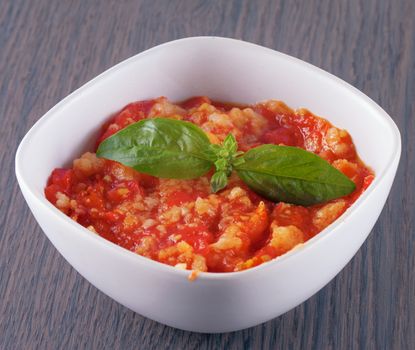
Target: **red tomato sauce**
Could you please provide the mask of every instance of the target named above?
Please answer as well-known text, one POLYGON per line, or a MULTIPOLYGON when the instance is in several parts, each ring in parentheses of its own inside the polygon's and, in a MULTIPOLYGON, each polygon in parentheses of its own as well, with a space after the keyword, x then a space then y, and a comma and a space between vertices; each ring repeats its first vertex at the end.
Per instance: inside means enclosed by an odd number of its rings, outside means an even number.
POLYGON ((64 213, 83 226, 110 241, 145 257, 183 269, 198 271, 221 272, 239 271, 258 265, 275 258, 304 243, 333 222, 358 198, 374 179, 374 174, 359 158, 349 132, 335 127, 326 120, 316 116, 304 109, 294 111, 280 101, 270 100, 250 106, 215 102, 206 97, 195 97, 175 104, 162 97, 153 100, 134 102, 125 107, 104 124, 96 145, 128 125, 145 118, 164 117, 189 121, 201 127, 206 133, 212 143, 220 143, 230 132, 236 137, 240 149, 244 151, 262 144, 271 144, 296 146, 318 154, 356 183, 356 190, 350 195, 321 204, 308 207, 268 201, 252 191, 236 176, 231 176, 228 187, 216 194, 211 194, 209 182, 211 174, 192 180, 159 179, 136 171, 113 161, 97 158, 94 152, 87 152, 73 162, 72 169, 53 169, 45 189, 46 198, 64 213))

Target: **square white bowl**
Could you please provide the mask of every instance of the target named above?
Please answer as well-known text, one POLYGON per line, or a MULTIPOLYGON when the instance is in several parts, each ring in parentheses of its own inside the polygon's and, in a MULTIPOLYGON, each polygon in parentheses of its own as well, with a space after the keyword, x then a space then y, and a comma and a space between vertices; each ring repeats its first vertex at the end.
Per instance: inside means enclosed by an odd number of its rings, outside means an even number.
POLYGON ((186 330, 210 333, 232 331, 256 325, 282 314, 307 299, 331 280, 347 263, 363 243, 376 221, 387 198, 400 158, 401 144, 399 131, 390 117, 368 97, 340 79, 307 63, 267 48, 232 39, 213 37, 196 37, 169 42, 139 54, 111 68, 68 96, 49 111, 36 123, 23 139, 16 154, 16 175, 23 194, 36 219, 54 246, 77 271, 99 289, 120 303, 141 314, 162 323, 186 330), (334 223, 299 249, 290 252, 270 262, 246 271, 225 274, 203 273, 192 283, 187 280, 188 273, 140 256, 122 248, 89 231, 67 217, 45 199, 44 189, 49 175, 54 168, 67 165, 91 146, 95 134, 105 120, 129 102, 157 97, 163 95, 174 101, 179 101, 191 96, 205 95, 215 100, 250 103, 273 98, 282 100, 293 108, 306 107, 314 113, 326 118, 335 125, 348 130, 352 136, 360 156, 375 171, 376 177, 365 193, 334 223))

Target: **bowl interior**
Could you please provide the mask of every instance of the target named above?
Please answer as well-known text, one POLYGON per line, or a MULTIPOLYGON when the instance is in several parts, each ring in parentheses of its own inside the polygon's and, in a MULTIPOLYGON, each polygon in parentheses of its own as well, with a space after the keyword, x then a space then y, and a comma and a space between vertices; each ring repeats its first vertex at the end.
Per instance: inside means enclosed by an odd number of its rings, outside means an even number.
POLYGON ((45 201, 43 190, 51 170, 56 167, 67 166, 73 159, 92 146, 91 140, 105 120, 129 102, 157 97, 163 95, 174 101, 197 95, 206 95, 213 99, 232 102, 252 103, 272 98, 282 100, 293 108, 305 107, 314 113, 328 119, 336 126, 347 129, 351 133, 361 158, 376 171, 378 179, 399 153, 399 131, 384 111, 367 97, 343 81, 313 66, 291 57, 250 43, 224 38, 201 37, 184 39, 162 45, 130 58, 100 75, 67 97, 47 113, 30 131, 21 143, 16 159, 17 174, 26 185, 41 201, 45 201))

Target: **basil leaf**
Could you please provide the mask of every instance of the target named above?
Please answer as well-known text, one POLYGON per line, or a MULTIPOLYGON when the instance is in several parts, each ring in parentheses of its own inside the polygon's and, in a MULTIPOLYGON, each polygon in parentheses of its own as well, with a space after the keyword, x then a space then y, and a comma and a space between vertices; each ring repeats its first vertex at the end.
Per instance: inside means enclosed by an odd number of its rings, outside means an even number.
POLYGON ((209 148, 210 144, 209 139, 203 131, 192 123, 164 118, 157 118, 153 119, 146 119, 130 125, 103 141, 98 148, 96 156, 117 161, 138 171, 162 178, 191 179, 199 177, 207 173, 212 167, 215 160, 209 148))
POLYGON ((223 148, 229 152, 229 154, 233 154, 236 153, 238 146, 236 139, 233 134, 229 133, 226 137, 223 143, 223 148))
POLYGON ((214 164, 217 171, 223 171, 227 170, 227 169, 229 165, 227 160, 223 158, 218 158, 220 159, 216 160, 214 164))
POLYGON ((240 178, 253 190, 259 194, 273 201, 281 201, 301 205, 311 205, 320 203, 349 194, 355 189, 355 184, 349 178, 318 156, 299 148, 287 146, 263 145, 250 150, 243 155, 244 163, 236 165, 235 168, 240 178))
POLYGON ((211 190, 214 194, 215 193, 221 190, 227 186, 228 181, 228 177, 225 171, 218 171, 212 176, 210 184, 211 184, 211 190))

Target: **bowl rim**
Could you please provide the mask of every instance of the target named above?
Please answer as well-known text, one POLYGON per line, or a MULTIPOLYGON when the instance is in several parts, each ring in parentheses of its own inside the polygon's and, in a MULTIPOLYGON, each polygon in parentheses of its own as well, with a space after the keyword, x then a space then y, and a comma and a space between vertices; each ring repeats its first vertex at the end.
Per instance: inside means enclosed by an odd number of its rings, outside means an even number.
POLYGON ((245 270, 233 272, 199 272, 196 280, 217 280, 238 278, 272 268, 313 247, 327 238, 331 232, 336 230, 340 227, 358 210, 362 203, 367 201, 372 194, 384 180, 386 173, 394 168, 392 164, 399 162, 401 151, 401 136, 398 128, 392 119, 376 102, 359 90, 343 80, 330 73, 307 62, 279 51, 249 42, 232 38, 212 36, 197 36, 183 38, 163 43, 136 54, 116 64, 90 80, 61 100, 36 121, 20 142, 15 157, 15 170, 17 179, 22 191, 31 196, 36 203, 41 205, 43 209, 53 213, 53 220, 60 220, 63 224, 70 225, 81 237, 102 245, 129 260, 134 264, 139 263, 162 272, 174 273, 181 277, 187 277, 193 270, 181 270, 169 265, 142 256, 117 245, 94 233, 71 219, 54 206, 43 197, 38 197, 26 183, 22 167, 21 160, 29 142, 33 135, 41 131, 42 126, 55 116, 59 110, 77 98, 83 92, 104 79, 116 74, 119 69, 131 64, 145 56, 172 46, 186 42, 190 44, 196 41, 226 41, 230 45, 238 45, 275 55, 323 76, 342 86, 352 94, 364 102, 387 125, 393 136, 393 151, 387 161, 384 169, 376 175, 374 180, 371 184, 349 208, 342 215, 326 228, 309 240, 286 253, 269 261, 245 270))

